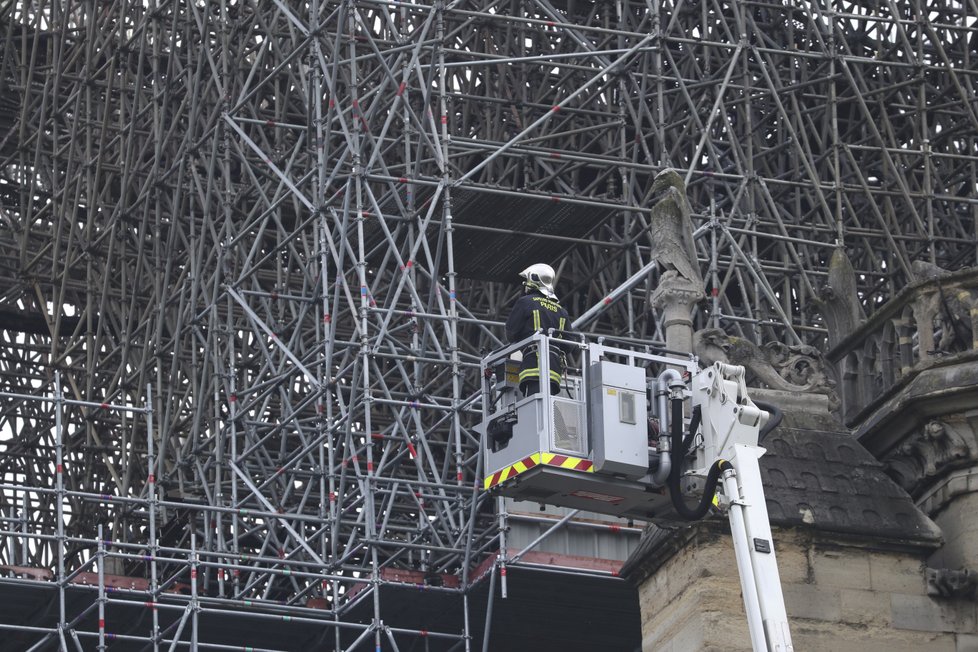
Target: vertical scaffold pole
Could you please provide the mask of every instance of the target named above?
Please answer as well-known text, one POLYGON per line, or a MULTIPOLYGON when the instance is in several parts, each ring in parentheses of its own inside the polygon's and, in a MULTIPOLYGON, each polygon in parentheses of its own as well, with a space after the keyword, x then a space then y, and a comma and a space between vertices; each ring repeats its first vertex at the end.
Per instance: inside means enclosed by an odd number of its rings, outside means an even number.
POLYGON ((28 544, 29 538, 29 526, 30 522, 29 509, 29 497, 26 491, 22 495, 22 511, 21 518, 23 538, 22 539, 21 560, 21 564, 25 566, 30 565, 29 560, 29 548, 28 544))
MULTIPOLYGON (((499 569, 500 585, 500 594, 503 599, 507 598, 508 586, 507 587, 506 548, 507 544, 506 535, 508 529, 507 514, 505 500, 501 495, 497 500, 498 525, 499 529, 499 553, 497 563, 499 569)), ((541 375, 542 379, 547 377, 541 375)))
POLYGON ((159 616, 157 606, 158 594, 157 557, 158 547, 156 537, 156 515, 157 501, 155 477, 154 437, 153 426, 152 387, 148 383, 146 389, 147 458, 148 475, 147 480, 147 496, 149 511, 149 536, 148 547, 150 567, 150 599, 152 611, 152 640, 154 652, 159 652, 159 616))
POLYGON ((63 433, 63 419, 64 399, 62 389, 60 372, 55 371, 55 390, 56 402, 55 411, 56 447, 56 486, 57 550, 57 573, 59 608, 59 618, 58 629, 62 651, 67 649, 66 642, 64 636, 64 630, 67 626, 66 617, 65 583, 65 551, 66 539, 64 525, 64 504, 65 496, 63 472, 64 468, 63 433))
POLYGON ((497 571, 497 567, 494 563, 490 570, 490 581, 488 591, 486 613, 484 625, 483 641, 482 652, 489 652, 489 643, 491 634, 491 630, 495 592, 497 571))
POLYGON ((198 646, 199 625, 198 618, 199 609, 198 578, 199 556, 196 544, 196 532, 191 532, 191 566, 190 570, 191 588, 191 600, 189 606, 191 617, 191 650, 197 650, 198 646))
POLYGON ((97 554, 98 590, 98 652, 104 652, 106 648, 105 641, 105 606, 106 602, 105 579, 105 565, 106 555, 103 525, 99 523, 98 530, 97 554))

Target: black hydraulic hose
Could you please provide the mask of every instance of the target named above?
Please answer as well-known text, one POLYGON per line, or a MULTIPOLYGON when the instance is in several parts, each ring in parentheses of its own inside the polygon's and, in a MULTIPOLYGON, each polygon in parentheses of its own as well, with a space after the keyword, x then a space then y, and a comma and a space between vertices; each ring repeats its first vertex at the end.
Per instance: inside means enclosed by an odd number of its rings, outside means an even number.
POLYGON ((687 506, 682 498, 678 482, 674 487, 670 486, 669 491, 672 503, 675 510, 680 516, 688 520, 698 520, 703 518, 707 513, 712 505, 720 475, 724 470, 734 468, 727 460, 717 460, 711 467, 707 476, 703 494, 698 505, 694 509, 687 506))
POLYGON ((764 440, 764 438, 780 424, 783 418, 783 411, 777 406, 771 403, 755 400, 754 404, 761 409, 771 413, 771 416, 766 424, 760 431, 758 437, 758 443, 764 440))
POLYGON ((682 498, 680 483, 683 463, 701 419, 701 410, 695 407, 691 418, 689 438, 683 438, 683 399, 673 399, 671 427, 672 444, 674 459, 667 486, 673 507, 679 516, 688 520, 699 520, 706 515, 713 501, 721 472, 732 467, 726 460, 717 460, 711 467, 708 473, 703 494, 698 505, 691 509, 682 498))
POLYGON ((687 454, 693 438, 699 427, 702 415, 700 406, 696 406, 693 410, 690 423, 689 431, 689 435, 683 443, 684 448, 683 451, 683 457, 687 454))
POLYGON ((701 420, 701 411, 698 405, 693 410, 688 437, 683 438, 683 401, 679 399, 672 399, 671 438, 673 463, 668 482, 670 486, 674 483, 678 483, 682 470, 682 464, 688 452, 701 420))
MULTIPOLYGON (((670 420, 671 429, 672 443, 674 450, 678 450, 677 444, 683 444, 682 438, 683 436, 683 417, 684 403, 681 398, 672 398, 671 405, 672 412, 670 420)), ((680 455, 685 455, 687 451, 686 449, 680 450, 680 455)))

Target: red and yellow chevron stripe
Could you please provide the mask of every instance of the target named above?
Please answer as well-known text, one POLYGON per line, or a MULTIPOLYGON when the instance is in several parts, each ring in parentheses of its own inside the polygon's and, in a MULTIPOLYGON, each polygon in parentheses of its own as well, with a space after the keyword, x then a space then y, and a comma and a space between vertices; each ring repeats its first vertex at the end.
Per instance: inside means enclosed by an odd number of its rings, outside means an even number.
POLYGON ((593 464, 590 460, 547 452, 537 452, 511 465, 505 467, 487 476, 484 480, 484 490, 487 490, 516 476, 540 464, 571 470, 593 473, 593 464))

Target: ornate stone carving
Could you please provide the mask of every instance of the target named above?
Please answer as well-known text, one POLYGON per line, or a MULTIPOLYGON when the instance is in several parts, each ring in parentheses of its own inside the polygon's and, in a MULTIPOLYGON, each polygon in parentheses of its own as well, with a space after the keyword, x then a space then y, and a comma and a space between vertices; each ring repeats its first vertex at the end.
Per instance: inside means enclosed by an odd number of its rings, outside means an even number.
POLYGON ((673 304, 681 306, 688 311, 690 307, 705 297, 703 288, 682 277, 672 276, 667 278, 663 278, 651 295, 651 302, 658 310, 673 304))
POLYGON ((693 237, 691 211, 687 197, 684 179, 676 170, 664 169, 656 175, 645 197, 644 203, 655 201, 650 213, 650 226, 651 254, 662 270, 659 285, 651 297, 652 304, 662 312, 667 348, 674 351, 690 351, 692 347, 692 305, 705 297, 704 284, 700 270, 693 237))
POLYGON ((949 468, 958 466, 965 462, 978 460, 978 448, 974 434, 967 423, 949 423, 937 420, 928 421, 919 433, 910 436, 883 460, 889 475, 906 490, 913 495, 915 489, 940 475, 949 468))
POLYGON ((791 346, 778 342, 773 342, 760 347, 747 340, 729 335, 719 329, 702 329, 694 334, 693 352, 707 365, 717 361, 744 366, 761 382, 771 389, 795 392, 808 392, 828 395, 833 410, 838 403, 834 380, 830 377, 831 369, 824 361, 819 350, 807 345, 791 346))
POLYGON ((927 593, 931 597, 953 597, 973 599, 978 588, 978 572, 967 569, 938 569, 926 568, 927 593))
POLYGON ((937 280, 936 290, 920 293, 913 305, 915 319, 921 331, 933 329, 933 334, 921 340, 932 342, 932 349, 926 350, 928 354, 948 354, 977 348, 975 336, 978 317, 978 299, 973 292, 965 288, 957 287, 944 288, 939 280, 951 273, 938 266, 921 261, 914 261, 911 266, 918 280, 937 280))

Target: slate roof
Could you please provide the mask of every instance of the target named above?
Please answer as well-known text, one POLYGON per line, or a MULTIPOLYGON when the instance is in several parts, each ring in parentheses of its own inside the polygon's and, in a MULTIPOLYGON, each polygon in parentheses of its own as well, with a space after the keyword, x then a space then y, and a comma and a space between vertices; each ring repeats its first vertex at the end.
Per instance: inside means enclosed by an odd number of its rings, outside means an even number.
POLYGON ((915 505, 909 495, 885 473, 881 464, 850 435, 838 432, 814 432, 793 428, 781 428, 771 433, 763 443, 768 452, 761 459, 761 468, 771 523, 781 526, 812 525, 816 530, 884 539, 890 542, 938 546, 941 541, 941 530, 915 505))
MULTIPOLYGON (((865 540, 872 545, 936 549, 941 543, 941 531, 934 522, 916 507, 909 495, 886 474, 881 464, 857 440, 842 430, 827 430, 823 419, 807 419, 805 414, 786 414, 783 424, 769 434, 761 444, 768 450, 760 461, 767 506, 772 525, 783 527, 808 528, 820 533, 865 540)), ((646 573, 654 571, 647 562, 651 555, 656 555, 655 569, 696 536, 696 527, 665 529, 653 526, 645 534, 641 543, 625 563, 621 575, 632 576, 643 566, 646 573)), ((714 519, 707 529, 715 533, 724 520, 714 519)))

